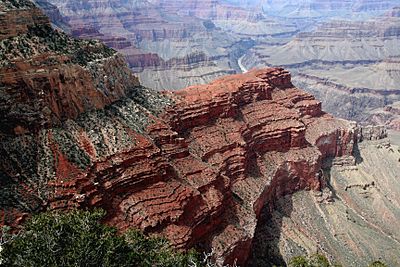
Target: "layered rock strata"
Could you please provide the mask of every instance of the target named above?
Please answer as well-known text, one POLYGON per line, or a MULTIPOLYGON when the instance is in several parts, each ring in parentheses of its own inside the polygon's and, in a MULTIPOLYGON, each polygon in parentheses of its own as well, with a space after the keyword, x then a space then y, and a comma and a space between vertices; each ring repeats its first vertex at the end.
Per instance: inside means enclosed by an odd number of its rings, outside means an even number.
POLYGON ((138 85, 138 80, 134 77, 121 56, 111 49, 96 41, 76 40, 61 32, 52 29, 49 20, 39 9, 29 2, 20 1, 26 6, 1 6, 0 23, 0 48, 2 52, 0 56, 0 97, 1 101, 0 110, 3 119, 0 132, 4 134, 17 133, 24 133, 38 130, 44 126, 48 127, 56 125, 65 120, 75 118, 81 113, 89 110, 102 108, 123 97, 130 88, 138 85))
POLYGON ((400 71, 397 47, 400 39, 399 22, 395 9, 382 16, 364 21, 338 20, 322 23, 311 31, 299 33, 296 37, 288 42, 280 44, 261 44, 256 46, 242 58, 241 64, 247 69, 257 66, 282 66, 289 69, 293 72, 293 83, 297 86, 303 88, 324 103, 324 110, 342 118, 356 121, 365 124, 384 124, 395 129, 394 122, 397 118, 384 110, 399 101, 399 75, 400 71))
MULTIPOLYGON (((196 1, 132 1, 128 2, 119 0, 95 1, 80 1, 70 0, 66 1, 50 0, 58 8, 68 24, 73 36, 86 39, 96 39, 117 50, 125 56, 131 68, 139 77, 143 85, 156 89, 173 89, 184 88, 192 84, 206 83, 221 75, 231 74, 235 72, 235 65, 231 66, 230 59, 230 54, 236 50, 235 44, 241 40, 233 40, 214 25, 210 19, 206 19, 208 12, 213 13, 213 5, 219 6, 215 0, 208 3, 196 1)), ((235 14, 229 15, 229 8, 226 12, 228 17, 236 16, 235 14)), ((219 10, 216 14, 222 13, 219 10)), ((247 14, 244 9, 243 13, 247 14)))
POLYGON ((346 121, 336 119, 323 113, 319 102, 310 95, 292 87, 289 73, 281 69, 267 69, 224 78, 206 86, 193 87, 180 91, 161 96, 142 88, 135 88, 125 99, 113 104, 105 109, 81 114, 76 120, 68 120, 60 126, 42 130, 38 133, 10 137, 2 140, 2 181, 8 181, 2 188, 8 195, 2 193, 2 223, 15 223, 31 212, 44 209, 64 209, 94 207, 102 207, 109 212, 105 222, 116 226, 122 231, 131 227, 137 227, 146 232, 166 235, 176 247, 185 248, 202 244, 203 248, 214 249, 219 263, 246 262, 259 215, 263 206, 273 207, 273 203, 281 196, 303 189, 319 190, 325 184, 318 178, 323 159, 352 155, 353 147, 360 133, 354 125, 346 121))
MULTIPOLYGON (((254 70, 244 74, 224 77, 208 85, 190 87, 176 92, 158 93, 140 86, 119 56, 98 42, 74 40, 50 28, 48 21, 35 7, 22 0, 17 5, 2 7, 4 16, 26 10, 43 18, 38 23, 34 15, 19 27, 18 34, 7 29, 0 43, 2 51, 1 72, 1 97, 5 100, 1 106, 0 165, 0 224, 16 226, 24 221, 31 213, 46 210, 62 210, 99 207, 108 211, 104 222, 117 227, 121 232, 134 226, 147 233, 163 235, 169 238, 174 246, 183 249, 195 246, 214 250, 217 263, 223 264, 236 262, 241 265, 246 263, 262 208, 272 209, 276 200, 285 195, 304 189, 320 190, 326 185, 320 174, 324 163, 353 164, 353 150, 365 133, 353 123, 335 118, 321 111, 321 103, 292 85, 289 72, 279 68, 254 70)), ((363 138, 373 138, 373 131, 363 138)))

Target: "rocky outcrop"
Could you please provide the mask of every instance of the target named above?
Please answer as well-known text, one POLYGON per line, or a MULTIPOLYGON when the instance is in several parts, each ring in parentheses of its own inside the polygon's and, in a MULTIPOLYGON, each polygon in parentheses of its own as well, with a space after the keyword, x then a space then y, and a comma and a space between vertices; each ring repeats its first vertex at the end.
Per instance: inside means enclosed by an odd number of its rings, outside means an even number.
POLYGON ((26 34, 30 28, 36 25, 48 25, 49 20, 40 10, 36 8, 32 2, 28 1, 8 1, 0 3, 0 11, 2 12, 0 18, 0 40, 3 40, 7 38, 14 37, 20 34, 26 34))
POLYGON ((134 72, 141 72, 146 69, 153 69, 158 71, 169 70, 176 70, 189 71, 197 68, 201 66, 215 66, 214 60, 219 60, 222 57, 209 57, 202 52, 198 52, 189 54, 182 58, 173 58, 169 60, 165 60, 161 58, 156 54, 146 54, 127 56, 127 62, 134 72))
MULTIPOLYGON (((326 79, 317 77, 313 75, 309 75, 300 73, 293 80, 296 85, 303 88, 320 99, 326 99, 323 106, 325 110, 343 118, 357 121, 363 124, 384 125, 389 128, 396 129, 396 121, 399 116, 396 112, 395 104, 399 96, 399 90, 389 88, 390 82, 385 85, 386 89, 356 88, 339 84, 326 79), (389 103, 394 103, 389 105, 389 103)), ((365 70, 365 77, 370 77, 371 81, 363 80, 371 86, 376 77, 385 75, 395 77, 396 70, 384 71, 379 71, 380 74, 375 77, 370 76, 371 70, 378 71, 377 68, 361 68, 354 71, 357 72, 365 70)))
POLYGON ((398 46, 400 33, 399 28, 399 19, 395 15, 395 8, 392 13, 372 19, 360 21, 344 20, 333 20, 322 23, 310 32, 299 33, 294 39, 282 44, 261 44, 254 47, 243 57, 242 62, 246 69, 263 66, 281 66, 287 68, 293 72, 293 84, 307 91, 323 102, 323 110, 341 118, 357 121, 362 124, 385 125, 392 128, 396 128, 396 116, 385 110, 394 103, 399 101, 399 69, 398 52, 393 48, 398 46))
POLYGON ((364 126, 366 127, 362 127, 361 130, 362 140, 380 140, 385 138, 388 136, 387 133, 386 127, 382 126, 364 126))
POLYGON ((351 156, 353 147, 360 133, 352 123, 334 118, 322 112, 320 103, 310 95, 291 85, 289 73, 281 69, 265 69, 223 78, 208 85, 191 87, 174 93, 158 94, 143 88, 136 88, 121 100, 102 110, 82 113, 77 120, 68 120, 59 127, 44 129, 36 134, 27 134, 3 139, 1 157, 3 181, 10 181, 3 187, 8 193, 2 197, 2 223, 14 223, 20 221, 23 214, 42 209, 65 209, 89 207, 102 207, 109 212, 105 222, 124 230, 130 227, 137 227, 148 233, 164 234, 178 247, 185 248, 201 244, 206 248, 215 250, 217 261, 221 263, 231 263, 235 260, 241 264, 246 262, 259 215, 263 206, 273 207, 273 203, 281 196, 303 189, 319 190, 323 185, 318 175, 323 160, 330 157, 351 156))
POLYGON ((0 112, 2 116, 1 134, 22 133, 41 130, 41 128, 55 126, 68 119, 76 118, 79 114, 92 109, 100 109, 123 97, 131 87, 138 85, 137 79, 133 76, 123 60, 115 51, 98 42, 75 40, 62 33, 52 29, 49 21, 37 7, 28 4, 23 10, 13 8, 5 10, 3 28, 0 35, 0 48, 2 52, 0 57, 1 99, 0 112), (19 19, 21 12, 25 16, 23 20, 19 19))
MULTIPOLYGON (((133 71, 137 74, 144 85, 158 90, 169 89, 181 89, 193 84, 206 83, 221 75, 235 73, 235 65, 231 63, 231 54, 238 50, 236 43, 241 40, 234 40, 214 24, 210 19, 206 19, 208 12, 214 13, 213 9, 215 4, 216 12, 220 14, 220 4, 214 1, 205 2, 191 1, 129 1, 114 1, 106 0, 85 2, 72 0, 65 1, 49 0, 52 4, 58 7, 63 17, 68 23, 71 34, 76 37, 86 39, 96 39, 117 50, 124 55, 133 71)), ((234 17, 236 13, 229 13, 230 9, 226 6, 227 17, 234 17)), ((246 10, 240 9, 242 13, 247 14, 246 10)), ((231 6, 232 10, 239 9, 231 6)))

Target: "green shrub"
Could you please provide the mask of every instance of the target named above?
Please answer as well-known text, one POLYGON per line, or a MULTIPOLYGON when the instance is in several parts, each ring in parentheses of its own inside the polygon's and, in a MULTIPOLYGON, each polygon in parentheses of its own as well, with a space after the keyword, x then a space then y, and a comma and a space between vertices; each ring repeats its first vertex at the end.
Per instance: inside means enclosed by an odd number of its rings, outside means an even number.
MULTIPOLYGON (((339 263, 334 263, 331 265, 328 260, 324 255, 319 254, 315 254, 308 257, 302 256, 298 256, 291 259, 289 265, 291 267, 341 267, 343 266, 339 263)), ((372 263, 367 267, 386 267, 388 266, 379 261, 376 261, 372 263)))
POLYGON ((309 265, 313 267, 330 267, 330 264, 328 260, 324 255, 318 254, 313 254, 309 259, 309 265))
POLYGON ((61 266, 65 267, 88 266, 137 266, 141 267, 160 266, 170 267, 190 266, 191 261, 200 266, 197 252, 191 251, 185 254, 173 251, 165 239, 149 237, 138 231, 132 230, 123 235, 117 235, 117 229, 98 223, 104 215, 103 211, 98 210, 93 212, 75 211, 66 214, 56 213, 43 213, 32 217, 25 225, 21 233, 16 236, 2 247, 0 256, 1 266, 22 266, 26 267, 43 266, 61 266))
POLYGON ((308 260, 309 259, 307 259, 303 256, 299 256, 292 258, 289 264, 290 267, 308 267, 310 266, 308 260))
POLYGON ((294 267, 329 267, 331 266, 328 260, 324 255, 318 254, 314 254, 308 257, 300 256, 299 256, 292 258, 289 264, 289 266, 294 267))
POLYGON ((371 267, 387 267, 387 265, 379 261, 375 261, 373 262, 368 266, 371 267))

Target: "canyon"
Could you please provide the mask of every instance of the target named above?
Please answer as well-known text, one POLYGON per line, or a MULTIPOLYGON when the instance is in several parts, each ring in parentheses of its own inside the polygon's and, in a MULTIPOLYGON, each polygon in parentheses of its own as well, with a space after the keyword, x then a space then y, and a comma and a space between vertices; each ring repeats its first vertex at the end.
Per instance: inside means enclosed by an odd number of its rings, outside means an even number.
POLYGON ((319 23, 312 29, 298 33, 294 38, 271 44, 259 44, 250 49, 242 60, 243 65, 248 69, 263 66, 281 66, 290 70, 293 74, 293 80, 294 84, 306 90, 323 102, 324 110, 342 118, 353 120, 363 124, 385 124, 390 128, 397 129, 398 115, 388 112, 392 105, 396 106, 399 99, 399 53, 398 49, 399 35, 398 29, 400 21, 395 8, 375 18, 363 19, 335 19, 319 23))
MULTIPOLYGON (((399 218, 398 181, 400 152, 398 146, 388 141, 385 126, 366 126, 335 117, 323 111, 321 102, 293 84, 290 72, 280 67, 249 69, 249 56, 237 52, 255 44, 243 39, 234 57, 221 48, 221 39, 203 46, 210 54, 196 53, 192 55, 171 48, 171 44, 182 45, 192 33, 183 30, 194 27, 193 44, 204 34, 206 39, 221 34, 223 21, 229 20, 263 25, 276 23, 244 8, 246 1, 218 4, 214 0, 197 9, 195 2, 139 1, 132 7, 147 13, 143 15, 126 11, 126 1, 86 1, 80 6, 68 6, 69 1, 50 1, 59 8, 61 13, 42 2, 52 21, 37 7, 27 0, 0 3, 0 48, 2 52, 0 59, 0 224, 18 228, 31 214, 47 210, 62 211, 78 208, 83 209, 101 208, 108 211, 104 223, 115 226, 122 232, 130 228, 138 228, 147 234, 167 236, 174 247, 181 249, 195 248, 208 252, 212 250, 217 265, 230 264, 256 266, 288 263, 291 256, 319 252, 341 261, 346 266, 359 266, 380 257, 394 267, 398 262, 400 240, 395 228, 399 218), (179 78, 176 74, 214 67, 215 51, 220 51, 222 58, 243 58, 231 69, 200 81, 204 82, 223 74, 231 74, 205 84, 192 85, 183 89, 159 91, 147 88, 141 81, 149 71, 146 85, 169 82, 179 78), (159 54, 142 54, 137 43, 130 43, 126 36, 134 36, 134 40, 149 40, 145 46, 164 46, 181 57, 161 58, 159 54), (170 11, 176 24, 164 23, 165 14, 159 14, 154 2, 170 11), (120 33, 122 21, 125 29, 137 24, 144 28, 141 32, 134 30, 120 33), (96 7, 99 12, 84 20, 82 14, 96 7), (54 28, 68 27, 70 33, 83 39, 76 39, 54 28), (124 56, 100 42, 87 39, 94 37, 118 49, 124 56), (154 75, 155 71, 148 68, 153 63, 162 74, 154 75), (165 25, 161 32, 145 30, 165 25), (137 79, 130 69, 142 70, 137 79), (236 6, 234 14, 227 12, 229 5, 236 6), (106 28, 102 15, 110 16, 106 28), (76 10, 65 18, 68 9, 76 10), (180 25, 182 16, 188 24, 180 25), (85 25, 77 33, 77 25, 85 25), (130 22, 129 18, 144 20, 130 22), (247 73, 232 74, 241 70, 247 73)), ((389 105, 382 105, 382 113, 398 114, 399 106, 394 102, 389 105)), ((391 68, 398 63, 392 59, 385 62, 374 62, 374 67, 391 68)), ((242 34, 239 26, 223 37, 229 39, 242 34)), ((280 24, 282 32, 292 31, 292 26, 280 24)), ((387 120, 377 112, 376 119, 387 120)), ((363 91, 359 93, 378 94, 374 92, 363 91)), ((192 84, 186 80, 180 85, 192 84)))
POLYGON ((364 1, 319 1, 226 1, 222 0, 206 1, 165 1, 161 0, 135 1, 106 0, 85 2, 50 0, 51 6, 59 9, 58 13, 52 8, 46 8, 54 24, 60 26, 75 37, 98 39, 122 53, 128 62, 130 67, 144 86, 159 90, 175 90, 198 84, 206 84, 221 76, 238 73, 257 67, 283 67, 291 71, 295 85, 308 91, 324 104, 324 110, 342 118, 356 121, 365 125, 372 124, 377 125, 384 124, 391 129, 398 130, 399 115, 387 111, 400 100, 398 92, 399 85, 398 68, 399 25, 398 8, 400 1, 364 1))

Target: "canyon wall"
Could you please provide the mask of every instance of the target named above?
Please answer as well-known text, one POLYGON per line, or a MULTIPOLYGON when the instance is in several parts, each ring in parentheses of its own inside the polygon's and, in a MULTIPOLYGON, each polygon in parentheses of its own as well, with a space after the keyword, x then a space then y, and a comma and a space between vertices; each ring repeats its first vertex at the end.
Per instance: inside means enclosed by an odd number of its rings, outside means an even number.
POLYGON ((138 81, 127 67, 122 57, 113 50, 96 41, 87 41, 74 39, 61 32, 53 30, 47 17, 37 8, 28 2, 27 6, 22 9, 13 7, 3 7, 1 19, 0 48, 2 52, 0 59, 1 82, 2 90, 0 94, 3 101, 0 110, 3 117, 1 132, 6 134, 15 133, 22 133, 39 130, 44 126, 48 127, 56 125, 65 120, 75 118, 84 111, 101 108, 119 99, 126 94, 130 87, 138 85, 138 81))
POLYGON ((223 8, 217 1, 132 1, 128 2, 119 0, 95 1, 86 2, 71 0, 66 1, 50 0, 51 3, 58 7, 63 17, 68 23, 68 29, 74 37, 86 39, 96 39, 117 50, 124 55, 133 71, 137 74, 143 85, 156 89, 176 89, 183 88, 189 85, 209 82, 218 76, 235 73, 236 64, 231 64, 231 53, 237 50, 236 45, 240 40, 235 40, 230 36, 225 34, 212 23, 211 19, 220 17, 234 19, 250 18, 249 11, 234 7, 235 11, 227 7, 223 8))
POLYGON ((291 0, 282 1, 274 0, 265 1, 261 0, 259 1, 247 1, 249 5, 262 5, 265 11, 270 14, 278 15, 284 17, 292 17, 297 16, 301 18, 309 18, 318 17, 347 14, 356 12, 357 13, 365 13, 363 14, 374 13, 379 14, 379 12, 383 12, 400 4, 399 0, 358 0, 354 1, 344 0, 301 0, 303 1, 291 0))
POLYGON ((328 182, 328 186, 321 192, 302 191, 279 199, 273 211, 263 210, 253 243, 252 254, 248 266, 263 266, 282 265, 293 257, 301 255, 318 253, 326 255, 331 262, 339 263, 343 266, 367 266, 378 259, 389 266, 399 266, 400 247, 399 243, 400 237, 397 230, 397 222, 400 216, 399 202, 397 198, 399 192, 398 181, 400 149, 386 139, 358 143, 357 154, 357 164, 353 166, 344 166, 336 165, 325 169, 320 175, 328 182))

